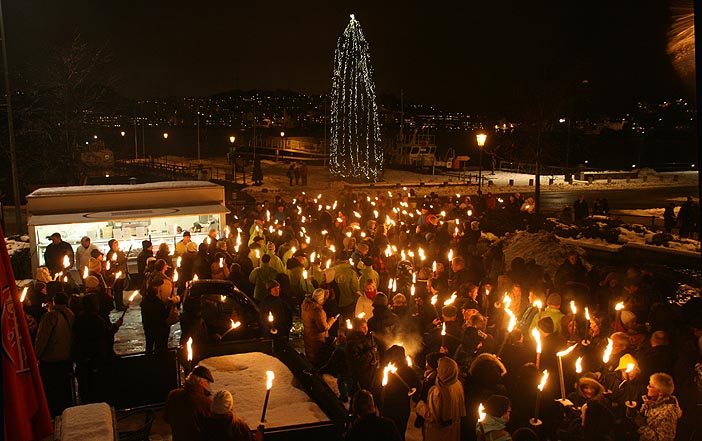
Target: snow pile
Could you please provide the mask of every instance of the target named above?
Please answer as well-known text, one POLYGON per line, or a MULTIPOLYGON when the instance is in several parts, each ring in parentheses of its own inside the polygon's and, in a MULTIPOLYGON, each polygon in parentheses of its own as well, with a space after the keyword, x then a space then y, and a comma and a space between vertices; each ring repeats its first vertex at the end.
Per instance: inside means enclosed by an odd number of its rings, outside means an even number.
POLYGON ((29 249, 30 245, 29 240, 31 239, 26 234, 22 236, 16 236, 5 238, 7 245, 8 254, 11 256, 16 252, 20 252, 25 249, 29 249))
POLYGON ((203 360, 199 364, 208 368, 211 372, 215 381, 211 388, 212 392, 223 389, 230 391, 234 398, 235 414, 253 428, 259 425, 266 392, 266 371, 273 371, 275 375, 268 405, 265 424, 267 428, 322 422, 330 420, 319 406, 303 391, 294 386, 296 381, 291 371, 277 358, 258 352, 213 357, 203 360))
POLYGON ((92 404, 77 406, 68 408, 63 411, 61 419, 61 441, 91 441, 96 440, 109 441, 114 439, 114 426, 113 415, 110 407, 105 403, 92 404))
POLYGON ((578 247, 562 243, 555 234, 543 231, 534 234, 525 232, 519 232, 509 235, 496 243, 502 243, 505 262, 508 267, 513 259, 519 257, 525 260, 534 259, 539 266, 543 267, 545 273, 553 277, 557 269, 566 259, 569 251, 575 249, 580 256, 582 262, 589 271, 591 265, 585 261, 585 251, 578 247))

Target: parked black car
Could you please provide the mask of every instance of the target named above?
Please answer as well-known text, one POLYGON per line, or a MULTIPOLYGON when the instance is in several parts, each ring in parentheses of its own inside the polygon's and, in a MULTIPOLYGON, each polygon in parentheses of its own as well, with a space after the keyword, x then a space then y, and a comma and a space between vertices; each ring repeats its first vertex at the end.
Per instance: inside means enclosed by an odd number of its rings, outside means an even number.
POLYGON ((189 283, 183 296, 183 313, 181 317, 181 327, 184 335, 193 334, 193 330, 188 328, 195 326, 205 327, 210 342, 221 340, 237 340, 257 338, 261 336, 261 330, 259 318, 259 311, 253 300, 235 286, 231 281, 202 279, 193 281, 189 283))

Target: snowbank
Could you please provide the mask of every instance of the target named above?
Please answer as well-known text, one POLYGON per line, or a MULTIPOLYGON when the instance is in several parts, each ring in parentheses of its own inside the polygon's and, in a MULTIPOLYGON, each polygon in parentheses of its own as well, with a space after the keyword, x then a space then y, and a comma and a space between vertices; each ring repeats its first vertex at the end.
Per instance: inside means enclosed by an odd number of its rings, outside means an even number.
POLYGON ((568 252, 573 249, 577 251, 581 258, 582 263, 589 270, 591 266, 585 259, 586 252, 581 248, 572 244, 563 244, 555 234, 542 231, 534 234, 521 231, 514 234, 509 235, 501 239, 505 261, 508 270, 513 259, 519 257, 525 260, 534 259, 539 266, 543 267, 545 273, 553 277, 561 264, 566 260, 568 252))
POLYGON ((330 421, 319 406, 303 391, 295 386, 296 381, 292 373, 283 363, 276 358, 259 352, 214 357, 203 360, 198 364, 208 367, 215 380, 211 387, 212 392, 223 389, 230 391, 234 398, 235 414, 253 428, 259 425, 266 392, 266 371, 270 370, 274 372, 275 376, 267 410, 265 426, 269 428, 330 421))
POLYGON ((60 441, 93 441, 95 440, 108 441, 114 440, 114 426, 113 415, 110 407, 105 403, 91 404, 71 407, 64 410, 61 417, 60 436, 60 441))

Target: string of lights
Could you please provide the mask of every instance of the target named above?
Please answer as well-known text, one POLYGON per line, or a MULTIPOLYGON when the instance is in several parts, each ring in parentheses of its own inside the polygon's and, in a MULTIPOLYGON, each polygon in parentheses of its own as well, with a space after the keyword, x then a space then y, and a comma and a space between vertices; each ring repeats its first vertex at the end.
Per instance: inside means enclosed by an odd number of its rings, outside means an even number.
POLYGON ((383 169, 383 151, 380 142, 380 130, 369 48, 359 23, 352 14, 349 24, 338 40, 335 52, 331 102, 330 172, 339 177, 375 182, 380 179, 383 169))

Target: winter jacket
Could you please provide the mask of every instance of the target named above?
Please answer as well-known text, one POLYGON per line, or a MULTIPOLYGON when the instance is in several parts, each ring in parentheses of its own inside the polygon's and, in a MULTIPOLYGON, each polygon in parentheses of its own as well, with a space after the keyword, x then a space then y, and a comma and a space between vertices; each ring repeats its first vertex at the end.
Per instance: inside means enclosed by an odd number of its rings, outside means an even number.
POLYGON ((361 388, 370 389, 374 373, 378 366, 378 360, 377 349, 371 335, 367 335, 359 331, 352 331, 347 336, 346 353, 346 357, 351 375, 355 382, 359 384, 361 388))
POLYGON ((335 272, 335 278, 340 290, 339 307, 342 308, 347 307, 355 302, 357 298, 357 291, 359 291, 359 281, 355 271, 351 265, 347 263, 343 263, 333 267, 335 272))
POLYGON ((253 441, 254 437, 248 424, 231 413, 226 414, 212 414, 204 419, 202 425, 200 440, 205 441, 253 441))
POLYGON ((368 321, 368 329, 378 335, 391 335, 393 332, 399 321, 398 316, 391 311, 387 306, 377 305, 373 307, 373 315, 368 321))
POLYGON ((354 316, 358 317, 361 313, 365 313, 364 318, 368 320, 373 317, 373 309, 372 300, 368 298, 366 294, 359 291, 358 295, 359 294, 357 302, 356 301, 354 316))
POLYGON ((377 416, 374 412, 364 416, 356 420, 351 427, 345 437, 345 441, 399 441, 402 439, 398 430, 393 421, 387 418, 377 416))
POLYGON ((320 352, 328 336, 328 332, 330 325, 323 307, 311 298, 307 296, 302 303, 302 321, 304 329, 303 340, 304 338, 305 354, 312 364, 316 364, 323 360, 319 360, 320 352))
POLYGON ((267 293, 268 284, 272 281, 276 280, 277 273, 276 270, 269 265, 262 263, 260 267, 254 269, 249 276, 249 281, 255 285, 254 292, 254 299, 260 302, 267 293))
POLYGON ((553 320, 554 326, 554 334, 561 334, 561 319, 565 316, 558 308, 553 308, 549 306, 545 309, 534 316, 533 320, 532 320, 528 330, 528 334, 531 335, 531 333, 541 319, 549 317, 553 320))
POLYGON ((463 388, 458 379, 458 366, 452 359, 445 357, 439 360, 436 383, 429 391, 427 400, 418 402, 415 409, 417 413, 425 419, 424 426, 425 441, 459 441, 461 437, 460 429, 461 425, 461 418, 466 416, 466 411, 463 388))
POLYGON ((476 425, 476 433, 479 440, 483 439, 487 441, 511 441, 512 439, 509 433, 505 429, 507 421, 503 418, 494 416, 487 414, 483 422, 476 425))
POLYGON ((72 330, 74 318, 73 312, 66 305, 59 305, 54 309, 43 315, 39 323, 37 332, 35 350, 37 358, 40 362, 52 362, 67 361, 71 359, 72 330))
POLYGON ((188 441, 199 440, 204 420, 211 415, 212 403, 204 388, 186 383, 185 387, 181 389, 176 389, 169 392, 165 405, 164 413, 165 419, 171 426, 173 441, 188 441))
MULTIPOLYGON (((638 432, 640 435, 640 441, 674 441, 676 434, 677 421, 682 417, 682 412, 675 397, 673 395, 655 400, 645 400, 640 412, 645 419, 645 423, 638 428, 638 432)), ((639 418, 636 423, 644 420, 639 418)))

